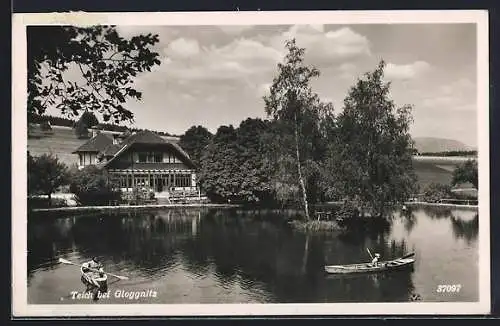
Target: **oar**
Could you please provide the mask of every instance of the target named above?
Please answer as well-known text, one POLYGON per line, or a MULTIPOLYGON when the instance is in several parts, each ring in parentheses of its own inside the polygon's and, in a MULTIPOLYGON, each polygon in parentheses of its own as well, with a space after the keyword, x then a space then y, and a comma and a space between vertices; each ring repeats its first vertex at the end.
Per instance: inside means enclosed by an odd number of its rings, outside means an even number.
MULTIPOLYGON (((66 260, 62 258, 59 258, 59 262, 61 263, 73 265, 82 267, 81 266, 81 265, 74 263, 70 261, 66 260)), ((125 276, 116 275, 108 272, 102 272, 104 273, 115 277, 122 280, 128 280, 129 278, 125 276)), ((92 268, 86 267, 88 269, 95 272, 99 272, 101 271, 92 268)))
POLYGON ((403 259, 411 257, 415 255, 414 251, 413 253, 410 253, 405 255, 398 259, 403 259))
POLYGON ((366 248, 372 260, 373 260, 373 257, 369 249, 370 248, 366 248))

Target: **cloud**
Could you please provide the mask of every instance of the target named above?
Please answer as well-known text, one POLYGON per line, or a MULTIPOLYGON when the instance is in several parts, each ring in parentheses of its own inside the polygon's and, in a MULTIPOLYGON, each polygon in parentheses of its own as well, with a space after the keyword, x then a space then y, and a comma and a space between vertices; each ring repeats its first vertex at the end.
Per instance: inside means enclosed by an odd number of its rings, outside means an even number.
POLYGON ((220 29, 225 33, 231 35, 237 35, 249 30, 253 28, 255 26, 251 25, 218 25, 220 26, 216 26, 220 29))
POLYGON ((200 48, 197 40, 182 38, 178 38, 171 42, 168 47, 164 49, 164 53, 171 58, 187 58, 195 56, 200 53, 200 48))
POLYGON ((437 93, 433 96, 429 96, 422 101, 422 105, 429 108, 442 110, 443 109, 455 112, 472 112, 476 110, 476 86, 470 79, 464 78, 460 78, 460 79, 453 81, 448 84, 442 85, 437 88, 437 93))
POLYGON ((398 80, 406 80, 413 79, 420 76, 430 70, 431 67, 430 64, 424 61, 417 61, 410 64, 401 65, 390 63, 388 63, 385 69, 385 76, 387 79, 398 80))
POLYGON ((475 92, 476 85, 469 79, 465 78, 461 78, 449 84, 441 86, 441 91, 446 94, 460 93, 467 92, 475 92))
POLYGON ((257 41, 244 38, 239 38, 223 46, 217 47, 213 45, 208 47, 200 47, 195 40, 181 39, 172 42, 164 52, 167 57, 163 57, 161 67, 162 73, 161 79, 166 77, 181 83, 186 83, 190 81, 206 81, 215 82, 219 80, 233 80, 241 82, 250 82, 248 80, 264 74, 268 75, 276 66, 277 62, 281 60, 282 56, 280 52, 257 41))
POLYGON ((314 64, 327 62, 330 63, 337 60, 346 60, 371 55, 369 40, 364 36, 355 32, 351 29, 346 27, 331 31, 326 32, 323 25, 293 25, 286 31, 277 37, 273 38, 271 42, 275 48, 283 49, 286 40, 293 38, 296 39, 298 46, 306 48, 306 58, 311 60, 314 64))
POLYGON ((357 67, 355 64, 348 62, 342 64, 338 67, 338 71, 340 75, 340 78, 344 79, 351 80, 357 77, 357 67))
POLYGON ((182 95, 181 93, 181 98, 185 100, 194 100, 195 98, 194 96, 188 93, 183 93, 182 95))

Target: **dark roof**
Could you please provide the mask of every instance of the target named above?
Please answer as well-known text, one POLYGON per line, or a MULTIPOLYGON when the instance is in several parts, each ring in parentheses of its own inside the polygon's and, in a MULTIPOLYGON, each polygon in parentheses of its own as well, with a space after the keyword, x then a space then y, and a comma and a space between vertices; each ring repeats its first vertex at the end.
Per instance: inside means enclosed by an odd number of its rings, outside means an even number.
POLYGON ((147 144, 159 144, 166 143, 166 142, 163 138, 148 130, 143 130, 133 134, 124 140, 123 144, 130 144, 134 143, 147 144))
POLYGON ((194 166, 194 164, 191 160, 188 154, 177 144, 170 142, 166 140, 160 136, 148 130, 143 130, 131 135, 130 137, 126 138, 123 142, 119 144, 117 148, 113 148, 113 157, 104 164, 107 165, 111 162, 123 152, 133 145, 136 144, 162 144, 170 146, 180 153, 184 161, 188 164, 194 166))
POLYGON ((100 152, 113 143, 113 139, 103 133, 99 133, 81 146, 72 153, 85 152, 100 152))
POLYGON ((113 144, 109 145, 101 152, 104 156, 108 157, 113 156, 123 147, 123 144, 113 144))

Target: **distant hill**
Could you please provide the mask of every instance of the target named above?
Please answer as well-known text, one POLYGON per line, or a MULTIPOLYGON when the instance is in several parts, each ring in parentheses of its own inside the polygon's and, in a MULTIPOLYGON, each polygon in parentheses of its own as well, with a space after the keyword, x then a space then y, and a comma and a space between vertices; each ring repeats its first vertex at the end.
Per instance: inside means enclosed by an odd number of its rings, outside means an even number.
POLYGON ((468 146, 461 142, 456 140, 439 138, 429 137, 415 137, 414 139, 417 150, 421 153, 439 152, 456 151, 467 151, 474 150, 474 148, 468 146))

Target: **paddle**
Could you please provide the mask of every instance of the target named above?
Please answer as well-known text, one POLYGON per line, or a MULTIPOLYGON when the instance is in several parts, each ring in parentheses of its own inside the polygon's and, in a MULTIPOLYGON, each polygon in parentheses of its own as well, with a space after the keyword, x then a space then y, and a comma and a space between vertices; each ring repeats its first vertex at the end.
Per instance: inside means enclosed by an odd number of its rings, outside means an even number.
POLYGON ((373 257, 369 249, 370 248, 366 248, 372 260, 373 260, 373 257))
MULTIPOLYGON (((62 258, 59 258, 59 262, 62 263, 76 266, 80 266, 81 268, 81 265, 74 263, 70 261, 66 260, 62 258)), ((129 278, 125 276, 116 275, 108 272, 102 272, 104 273, 115 277, 122 280, 128 280, 129 278)), ((99 272, 99 270, 94 269, 86 267, 90 270, 95 272, 99 272)))
POLYGON ((406 255, 399 258, 399 259, 403 259, 411 257, 415 255, 415 253, 410 253, 406 255))

